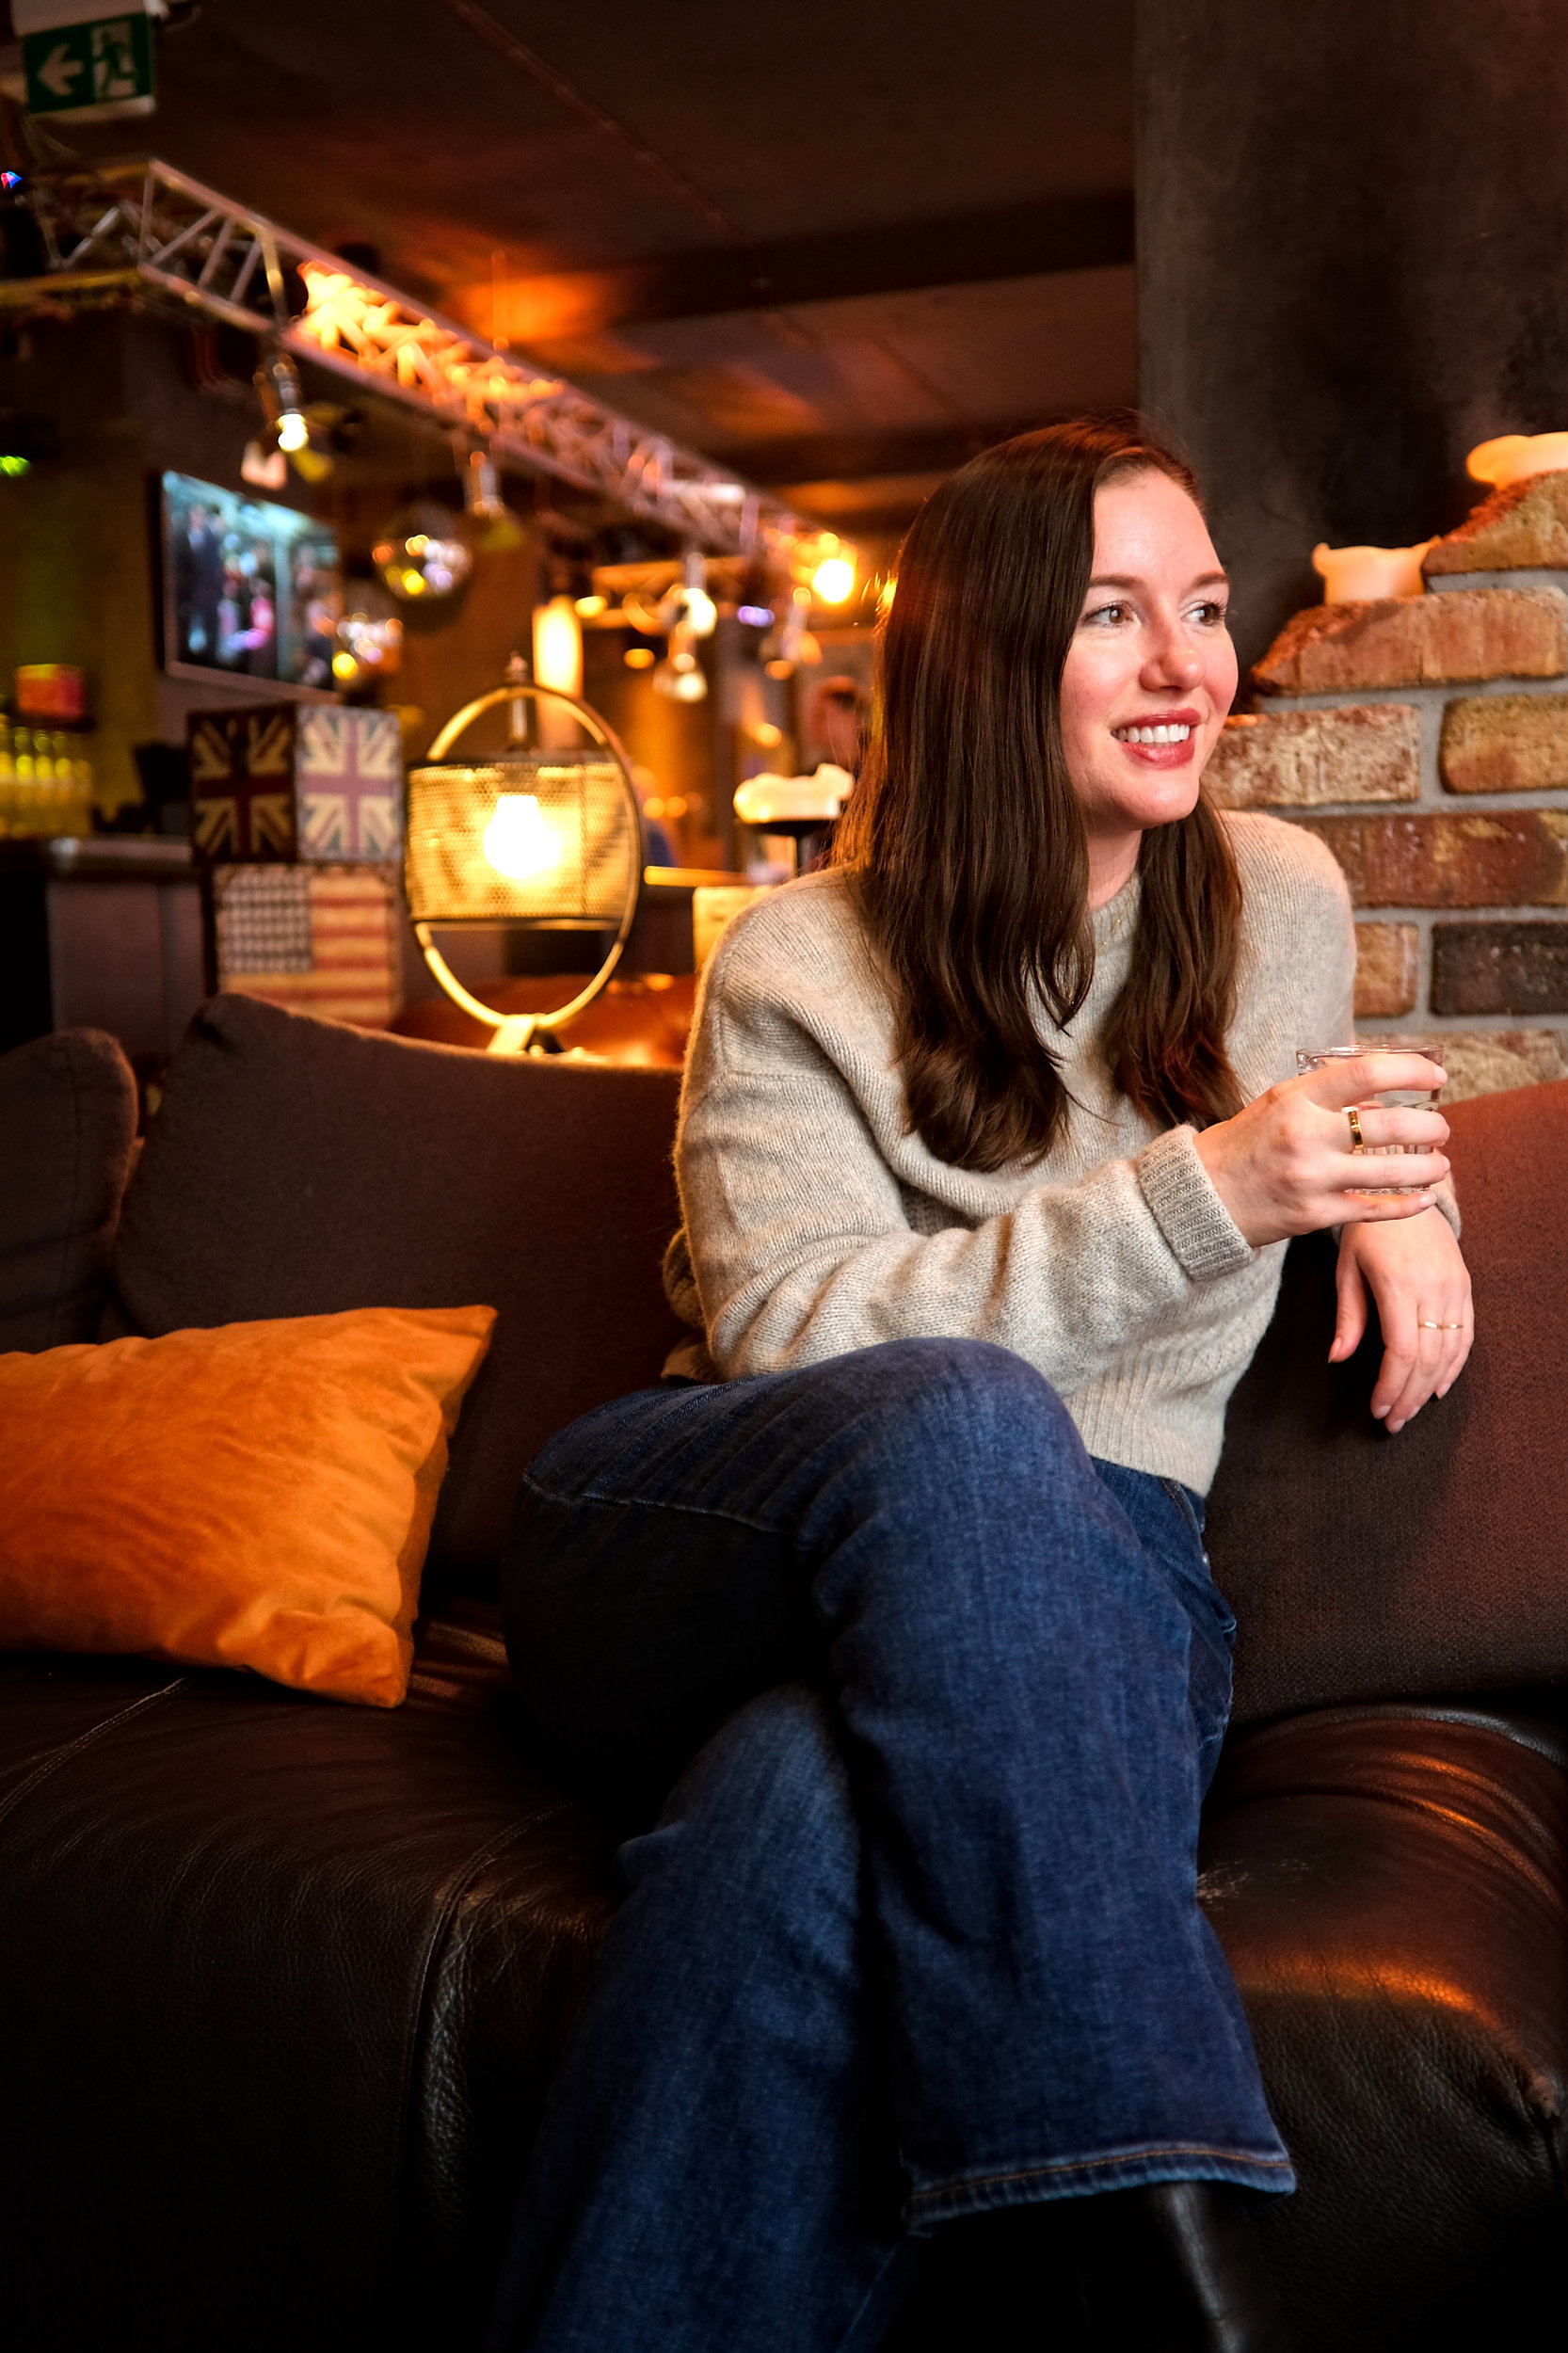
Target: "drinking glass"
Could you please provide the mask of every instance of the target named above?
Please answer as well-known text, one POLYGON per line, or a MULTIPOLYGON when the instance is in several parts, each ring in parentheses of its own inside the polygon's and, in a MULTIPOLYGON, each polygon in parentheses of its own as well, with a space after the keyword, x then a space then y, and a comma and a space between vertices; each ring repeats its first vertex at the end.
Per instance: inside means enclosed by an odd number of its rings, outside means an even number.
MULTIPOLYGON (((1442 1063, 1442 1040, 1417 1036, 1361 1037, 1354 1045, 1295 1050, 1298 1075, 1332 1063, 1376 1053, 1419 1054, 1442 1063)), ((1368 1097, 1357 1109, 1365 1109, 1368 1103, 1386 1108, 1436 1108, 1442 1088, 1389 1088, 1368 1097)), ((1366 1157, 1383 1157, 1419 1153, 1432 1147, 1415 1144, 1403 1145, 1365 1146, 1366 1157)), ((1411 1188, 1389 1185, 1360 1188, 1368 1193, 1388 1193, 1403 1192, 1411 1188)))

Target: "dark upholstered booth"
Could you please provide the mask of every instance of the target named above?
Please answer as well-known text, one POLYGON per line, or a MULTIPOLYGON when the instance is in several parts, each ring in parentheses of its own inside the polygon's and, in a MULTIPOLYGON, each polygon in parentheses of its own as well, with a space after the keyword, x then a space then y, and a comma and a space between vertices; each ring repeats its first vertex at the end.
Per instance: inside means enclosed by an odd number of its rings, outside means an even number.
MULTIPOLYGON (((395 1713, 321 1703, 235 1673, 50 1654, 0 1657, 0 2232, 7 2341, 27 2353, 148 2345, 167 2353, 475 2347, 530 2133, 616 1889, 611 1829, 533 1765, 513 1723, 494 1598, 494 1559, 521 1465, 547 1433, 594 1401, 656 1376, 668 1334, 657 1260, 672 1221, 673 1073, 504 1061, 338 1029, 219 998, 191 1031, 117 1216, 130 1150, 130 1074, 89 1034, 43 1040, 0 1061, 0 1344, 12 1349, 360 1305, 496 1305, 497 1342, 466 1405, 436 1527, 411 1697, 395 1713)), ((1482 1336, 1466 1382, 1392 1442, 1365 1421, 1370 1359, 1326 1368, 1331 1262, 1319 1243, 1296 1246, 1276 1320, 1236 1401, 1211 1523, 1214 1558, 1240 1612, 1238 1721, 1209 1808, 1202 1891, 1236 1969, 1303 2188, 1264 2218, 1304 2353, 1436 2353, 1550 2341, 1568 2259, 1568 1577, 1564 1575, 1568 1085, 1460 1106, 1452 1124, 1482 1336)))

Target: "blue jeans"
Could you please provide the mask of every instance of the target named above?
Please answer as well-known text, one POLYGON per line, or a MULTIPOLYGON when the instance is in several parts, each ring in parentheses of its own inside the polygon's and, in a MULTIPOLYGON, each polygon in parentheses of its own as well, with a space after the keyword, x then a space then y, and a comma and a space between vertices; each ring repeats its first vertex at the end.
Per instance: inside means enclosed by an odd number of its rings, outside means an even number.
POLYGON ((984 1342, 891 1342, 802 1370, 706 1388, 673 1385, 616 1401, 554 1438, 532 1468, 507 1568, 508 1644, 533 1732, 557 1766, 644 1817, 679 1771, 656 1821, 621 1849, 626 1890, 554 2092, 523 2196, 491 2345, 506 2353, 840 2353, 875 2345, 901 2295, 908 2237, 985 2209, 1199 2176, 1275 2191, 1293 2187, 1228 1969, 1195 1900, 1196 1824, 1228 1711, 1230 1616, 1208 1572, 1198 1499, 1176 1482, 1090 1459, 1056 1393, 1023 1361, 984 1342))

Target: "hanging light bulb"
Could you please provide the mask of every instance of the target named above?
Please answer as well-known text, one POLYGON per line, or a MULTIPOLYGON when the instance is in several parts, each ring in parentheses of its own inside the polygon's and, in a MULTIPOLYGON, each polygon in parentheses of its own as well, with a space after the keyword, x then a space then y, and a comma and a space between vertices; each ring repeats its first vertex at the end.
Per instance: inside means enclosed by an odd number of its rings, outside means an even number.
POLYGON ((507 553, 523 544, 524 531, 519 518, 506 504, 500 488, 498 470, 488 449, 475 448, 459 456, 459 467, 463 482, 465 515, 469 536, 479 554, 507 553))
POLYGON ((699 552, 690 550, 685 558, 685 574, 682 594, 682 624, 694 636, 703 638, 712 634, 717 620, 717 608, 706 586, 706 570, 704 559, 699 552))
POLYGON ((717 622, 717 608, 705 584, 705 560, 699 552, 690 550, 685 556, 683 579, 671 586, 654 610, 655 628, 666 633, 682 628, 695 637, 711 636, 717 622))
POLYGON ((255 381, 268 423, 272 425, 279 448, 294 455, 309 446, 310 433, 304 408, 300 378, 293 360, 285 351, 275 349, 257 370, 255 381))

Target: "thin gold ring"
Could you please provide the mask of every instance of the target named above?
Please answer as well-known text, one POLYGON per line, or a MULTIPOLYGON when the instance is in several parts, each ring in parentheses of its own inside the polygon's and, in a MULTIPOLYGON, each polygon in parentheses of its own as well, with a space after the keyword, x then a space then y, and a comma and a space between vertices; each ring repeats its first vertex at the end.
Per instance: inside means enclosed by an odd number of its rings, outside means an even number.
POLYGON ((1365 1149, 1363 1135, 1357 1108, 1352 1106, 1347 1109, 1346 1114, 1350 1127, 1352 1137, 1351 1151, 1355 1154, 1363 1153, 1365 1149))
POLYGON ((1459 1331, 1464 1328, 1462 1322, 1445 1322, 1427 1320, 1418 1320, 1418 1328, 1445 1331, 1459 1331))

